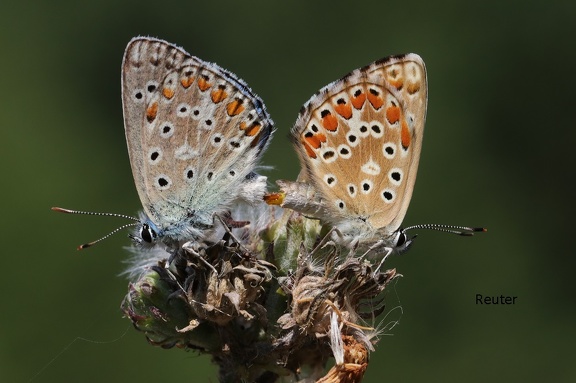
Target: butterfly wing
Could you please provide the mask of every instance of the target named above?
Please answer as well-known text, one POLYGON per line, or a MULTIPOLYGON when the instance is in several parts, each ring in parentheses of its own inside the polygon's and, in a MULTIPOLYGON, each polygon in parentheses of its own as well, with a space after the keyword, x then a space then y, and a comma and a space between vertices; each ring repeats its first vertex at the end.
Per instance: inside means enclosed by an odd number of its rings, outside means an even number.
MULTIPOLYGON (((313 188, 316 194, 310 201, 317 205, 320 200, 323 208, 317 208, 321 218, 337 226, 343 231, 353 228, 374 235, 376 230, 388 234, 398 229, 405 215, 413 190, 421 149, 427 103, 427 87, 425 66, 421 58, 414 53, 386 58, 356 70, 323 88, 304 105, 291 133, 303 169, 305 181, 313 188)), ((299 208, 309 214, 311 209, 304 202, 299 208)))
POLYGON ((225 209, 238 198, 239 194, 266 146, 273 131, 273 125, 261 100, 253 94, 246 84, 231 73, 213 64, 205 62, 164 41, 151 38, 135 38, 127 46, 122 67, 122 91, 126 138, 134 179, 145 213, 160 229, 169 232, 190 221, 198 227, 212 224, 212 214, 225 209))

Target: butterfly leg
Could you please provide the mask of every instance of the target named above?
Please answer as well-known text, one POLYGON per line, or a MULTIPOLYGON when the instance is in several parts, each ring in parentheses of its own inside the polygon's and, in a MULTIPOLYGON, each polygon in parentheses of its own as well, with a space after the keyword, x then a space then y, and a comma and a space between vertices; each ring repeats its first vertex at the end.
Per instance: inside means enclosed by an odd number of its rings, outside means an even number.
POLYGON ((213 215, 219 220, 227 234, 238 246, 244 253, 249 253, 249 250, 243 246, 239 239, 233 234, 232 229, 235 228, 240 228, 248 225, 251 223, 248 221, 235 221, 230 215, 222 217, 217 214, 213 215))
POLYGON ((218 275, 218 273, 214 266, 207 262, 204 258, 197 250, 197 243, 192 243, 191 241, 186 243, 182 246, 182 249, 186 251, 200 260, 206 266, 213 271, 215 275, 218 275))
POLYGON ((383 254, 382 258, 379 263, 378 267, 375 269, 374 274, 376 274, 379 270, 388 257, 390 255, 391 255, 394 249, 388 246, 383 246, 385 242, 381 240, 375 243, 368 248, 364 254, 362 254, 361 258, 367 258, 369 253, 375 251, 376 255, 381 255, 383 254))

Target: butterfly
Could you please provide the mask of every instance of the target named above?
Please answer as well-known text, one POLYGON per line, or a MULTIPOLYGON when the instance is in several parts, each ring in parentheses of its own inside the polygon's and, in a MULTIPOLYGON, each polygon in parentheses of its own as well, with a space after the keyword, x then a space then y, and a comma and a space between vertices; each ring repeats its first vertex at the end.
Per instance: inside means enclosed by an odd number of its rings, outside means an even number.
MULTIPOLYGON (((182 49, 165 41, 149 37, 138 37, 131 40, 126 48, 122 65, 122 100, 126 138, 133 177, 144 212, 140 219, 132 218, 138 228, 132 238, 137 243, 146 245, 161 242, 175 246, 180 242, 200 238, 213 227, 215 215, 222 215, 237 203, 253 203, 261 201, 266 189, 266 177, 255 174, 254 169, 267 146, 274 131, 273 124, 261 99, 252 92, 246 83, 227 70, 193 56, 182 49)), ((86 213, 67 209, 52 208, 67 213, 86 213)), ((81 246, 91 246, 95 241, 81 246)))
POLYGON ((408 238, 406 231, 416 228, 427 228, 468 235, 485 229, 443 225, 423 225, 401 228, 414 188, 422 145, 427 106, 427 77, 425 65, 421 57, 415 54, 406 54, 386 58, 356 70, 319 90, 302 108, 290 136, 298 155, 302 170, 297 182, 277 181, 281 191, 264 196, 267 203, 295 210, 309 217, 319 219, 333 228, 336 241, 353 249, 362 249, 373 254, 387 256, 393 252, 401 253, 408 249, 414 237, 408 238))

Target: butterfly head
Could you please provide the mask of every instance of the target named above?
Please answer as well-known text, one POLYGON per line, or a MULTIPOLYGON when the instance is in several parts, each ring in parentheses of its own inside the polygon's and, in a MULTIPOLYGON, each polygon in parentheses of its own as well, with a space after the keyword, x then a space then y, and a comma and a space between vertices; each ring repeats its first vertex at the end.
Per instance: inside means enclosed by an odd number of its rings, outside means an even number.
POLYGON ((417 235, 409 236, 404 228, 400 228, 394 233, 393 242, 393 253, 402 254, 408 251, 417 235))
POLYGON ((156 225, 149 220, 147 220, 142 223, 136 227, 136 229, 133 234, 130 234, 129 236, 135 244, 144 247, 151 247, 157 244, 159 240, 162 236, 160 230, 156 226, 156 225))

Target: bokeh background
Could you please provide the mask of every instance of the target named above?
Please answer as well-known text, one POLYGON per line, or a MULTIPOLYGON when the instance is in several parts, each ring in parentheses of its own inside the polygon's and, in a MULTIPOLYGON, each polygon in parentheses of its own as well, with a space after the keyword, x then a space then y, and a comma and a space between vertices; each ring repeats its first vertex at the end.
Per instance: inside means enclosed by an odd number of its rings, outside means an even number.
POLYGON ((140 206, 131 175, 124 138, 120 92, 120 65, 125 45, 135 35, 151 35, 178 44, 196 56, 217 63, 241 76, 264 100, 279 130, 263 162, 276 168, 267 174, 270 179, 296 178, 298 163, 286 136, 302 104, 321 87, 356 68, 391 54, 416 52, 426 60, 429 80, 429 109, 418 181, 405 224, 432 223, 484 225, 490 232, 470 239, 423 231, 410 252, 389 262, 405 276, 389 292, 390 312, 383 323, 401 322, 385 334, 371 361, 364 382, 433 382, 576 381, 575 348, 576 342, 575 253, 573 249, 576 83, 576 2, 566 0, 457 2, 445 0, 383 1, 140 1, 36 1, 4 3, 0 16, 0 104, 2 277, 0 281, 0 382, 216 381, 216 370, 207 357, 190 352, 154 348, 123 318, 119 307, 128 283, 120 276, 129 239, 119 234, 86 251, 77 252, 74 247, 108 232, 123 222, 112 218, 59 215, 50 211, 51 206, 135 214, 140 206), (517 296, 516 305, 476 306, 475 294, 517 296))

